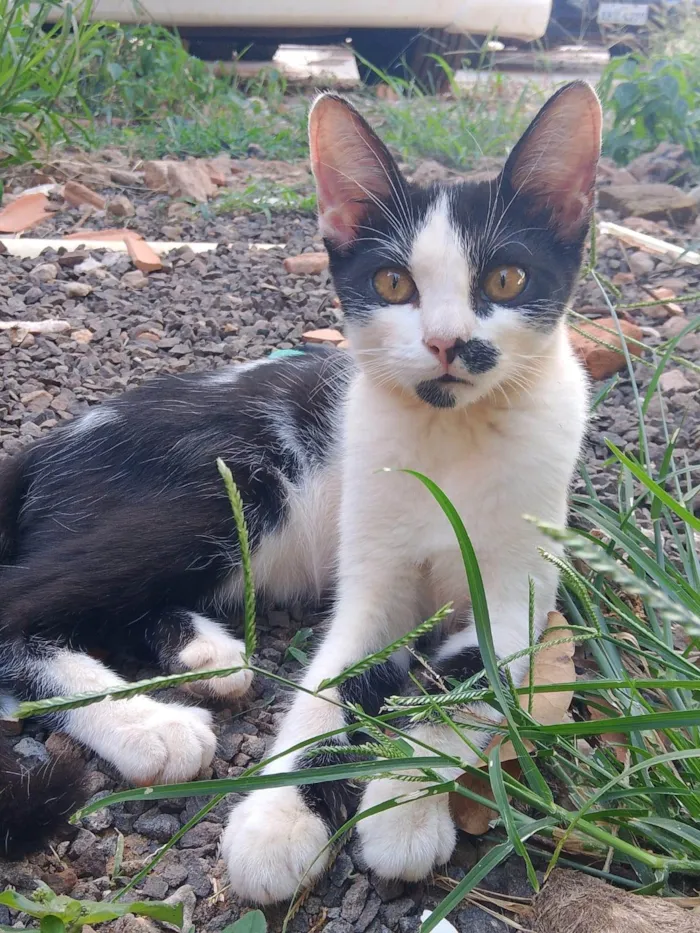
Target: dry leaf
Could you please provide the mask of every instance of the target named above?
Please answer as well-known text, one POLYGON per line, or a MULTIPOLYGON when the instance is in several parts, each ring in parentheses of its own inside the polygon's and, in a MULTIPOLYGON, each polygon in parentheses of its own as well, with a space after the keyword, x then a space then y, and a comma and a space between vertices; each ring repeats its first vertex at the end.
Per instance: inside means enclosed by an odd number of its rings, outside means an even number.
MULTIPOLYGON (((619 762, 624 765, 628 762, 629 750, 625 735, 620 733, 606 733, 598 736, 600 742, 610 747, 613 753, 619 762)), ((606 711, 602 711, 594 707, 586 705, 592 720, 598 721, 604 719, 610 718, 616 716, 616 711, 611 707, 607 707, 606 711)))
MULTIPOLYGON (((533 657, 533 681, 535 685, 568 683, 577 680, 573 659, 575 642, 567 637, 570 630, 564 617, 559 612, 549 612, 548 624, 540 643, 552 642, 549 646, 539 650, 533 657)), ((459 794, 452 794, 450 801, 454 819, 458 826, 466 832, 476 835, 486 832, 490 822, 496 815, 494 811, 459 794)), ((573 691, 558 691, 549 693, 537 693, 533 695, 531 714, 536 721, 545 725, 559 724, 565 719, 573 696, 573 691)), ((520 767, 512 743, 506 742, 501 746, 500 759, 505 770, 515 778, 519 775, 520 767)), ((483 780, 465 773, 459 779, 460 784, 493 800, 489 779, 485 774, 483 780)), ((528 709, 529 694, 521 694, 519 703, 523 709, 528 709)), ((500 738, 495 737, 486 748, 487 754, 495 745, 500 738)), ((525 747, 532 751, 533 746, 526 740, 525 747)), ((527 677, 522 686, 529 684, 527 677)), ((480 761, 476 767, 484 767, 480 761)))

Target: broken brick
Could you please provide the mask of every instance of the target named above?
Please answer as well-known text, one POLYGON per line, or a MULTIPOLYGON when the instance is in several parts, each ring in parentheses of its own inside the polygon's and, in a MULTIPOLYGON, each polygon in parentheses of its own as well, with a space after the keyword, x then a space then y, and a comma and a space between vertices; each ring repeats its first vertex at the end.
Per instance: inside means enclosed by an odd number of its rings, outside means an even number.
POLYGON ((320 329, 307 332, 302 335, 302 340, 307 343, 330 343, 337 347, 344 341, 344 337, 338 330, 327 328, 320 329))
POLYGON ((286 272, 293 274, 317 274, 328 268, 328 254, 325 252, 318 252, 314 253, 307 253, 285 259, 283 264, 286 272))
POLYGON ((104 210, 106 206, 106 199, 96 192, 81 183, 73 181, 69 181, 64 185, 63 192, 63 199, 73 206, 78 207, 84 204, 90 205, 99 210, 104 210))
POLYGON ((14 200, 0 211, 0 233, 20 233, 43 221, 51 216, 48 206, 48 198, 44 192, 35 192, 31 194, 22 195, 14 200))
POLYGON ((137 269, 143 272, 150 272, 157 271, 163 268, 163 264, 157 253, 143 240, 128 235, 125 239, 128 253, 137 269))
MULTIPOLYGON (((576 354, 593 379, 600 380, 607 378, 625 367, 626 362, 616 324, 612 318, 604 318, 596 321, 576 322, 577 331, 569 327, 569 335, 572 346, 576 354), (605 346, 597 341, 601 341, 610 346, 605 346)), ((619 320, 619 326, 625 338, 630 355, 640 357, 643 349, 631 341, 640 341, 643 335, 641 328, 627 321, 619 320)))

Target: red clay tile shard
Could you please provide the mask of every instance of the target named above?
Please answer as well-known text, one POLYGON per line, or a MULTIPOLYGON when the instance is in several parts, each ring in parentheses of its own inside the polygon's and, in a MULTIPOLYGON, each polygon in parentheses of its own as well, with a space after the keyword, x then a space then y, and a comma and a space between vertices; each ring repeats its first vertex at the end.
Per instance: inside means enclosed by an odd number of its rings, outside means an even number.
POLYGON ((99 210, 104 210, 106 206, 106 199, 88 187, 78 182, 70 181, 64 185, 63 192, 63 198, 70 204, 76 207, 87 204, 92 206, 99 210))
POLYGON ((318 274, 327 268, 328 264, 328 256, 326 252, 319 252, 317 253, 307 253, 285 259, 283 264, 286 271, 291 274, 318 274))
POLYGON ((330 343, 337 346, 345 340, 343 336, 338 330, 327 328, 307 332, 302 335, 302 340, 307 343, 330 343))
POLYGON ((5 207, 0 212, 0 233, 20 233, 30 228, 52 216, 51 212, 47 210, 48 198, 42 191, 20 196, 5 207))
POLYGON ((147 273, 157 271, 163 268, 163 264, 157 253, 143 240, 130 235, 125 238, 128 253, 137 269, 147 273))

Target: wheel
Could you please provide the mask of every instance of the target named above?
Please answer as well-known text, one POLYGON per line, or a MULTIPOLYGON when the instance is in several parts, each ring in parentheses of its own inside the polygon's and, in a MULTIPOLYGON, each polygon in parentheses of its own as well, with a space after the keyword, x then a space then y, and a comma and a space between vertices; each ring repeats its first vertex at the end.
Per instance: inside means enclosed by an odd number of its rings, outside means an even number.
POLYGON ((478 44, 470 37, 441 30, 430 30, 418 33, 410 30, 363 29, 354 31, 351 35, 353 47, 358 56, 358 68, 362 81, 367 84, 375 84, 384 80, 385 76, 417 81, 425 89, 437 92, 449 88, 450 74, 433 55, 443 58, 453 71, 461 67, 464 59, 478 54, 478 44))
POLYGON ((247 61, 267 61, 271 60, 279 47, 277 43, 255 40, 249 40, 227 37, 202 36, 189 38, 188 49, 191 55, 205 61, 231 61, 234 55, 238 54, 247 61))

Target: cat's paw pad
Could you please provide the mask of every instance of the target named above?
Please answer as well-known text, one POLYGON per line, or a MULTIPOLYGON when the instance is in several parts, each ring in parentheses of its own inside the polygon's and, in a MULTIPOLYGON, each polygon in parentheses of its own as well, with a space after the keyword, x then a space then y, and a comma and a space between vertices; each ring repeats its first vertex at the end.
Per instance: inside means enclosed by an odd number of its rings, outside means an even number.
MULTIPOLYGON (((384 878, 416 881, 425 878, 435 866, 448 862, 456 843, 456 830, 450 814, 447 794, 442 794, 418 799, 360 820, 357 827, 362 844, 363 854, 370 868, 384 878)), ((362 811, 398 797, 406 796, 417 790, 419 785, 394 779, 380 779, 370 783, 365 791, 361 806, 362 811)))
POLYGON ((130 700, 114 702, 113 726, 102 748, 97 749, 107 760, 112 762, 129 782, 139 785, 149 785, 185 781, 195 778, 212 760, 216 746, 216 738, 212 730, 211 714, 206 710, 175 704, 161 703, 146 697, 136 697, 130 700))
MULTIPOLYGON (((194 672, 244 666, 245 646, 243 642, 229 635, 217 623, 210 623, 212 629, 200 631, 179 653, 179 662, 188 670, 194 672)), ((253 674, 250 670, 242 670, 225 676, 212 678, 192 683, 190 687, 198 693, 225 700, 235 699, 243 696, 251 686, 253 674)))
POLYGON ((233 891, 245 900, 261 904, 271 903, 292 898, 301 882, 306 887, 315 881, 325 870, 329 856, 326 846, 330 837, 325 823, 306 806, 300 792, 291 786, 275 789, 256 791, 236 805, 232 810, 222 837, 221 854, 227 865, 229 877, 233 891))

